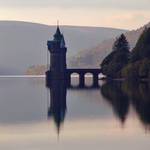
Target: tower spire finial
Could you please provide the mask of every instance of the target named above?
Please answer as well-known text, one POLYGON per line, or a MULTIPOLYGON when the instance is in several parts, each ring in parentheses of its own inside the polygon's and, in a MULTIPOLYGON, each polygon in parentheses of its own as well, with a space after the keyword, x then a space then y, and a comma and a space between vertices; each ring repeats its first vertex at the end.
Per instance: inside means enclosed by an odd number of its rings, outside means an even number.
POLYGON ((57 20, 57 27, 59 27, 59 20, 57 20))

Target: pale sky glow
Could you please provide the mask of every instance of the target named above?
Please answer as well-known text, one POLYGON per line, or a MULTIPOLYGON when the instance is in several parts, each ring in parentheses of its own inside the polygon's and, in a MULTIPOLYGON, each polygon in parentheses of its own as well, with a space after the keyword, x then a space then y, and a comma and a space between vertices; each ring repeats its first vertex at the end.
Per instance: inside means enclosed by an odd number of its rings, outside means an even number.
POLYGON ((109 27, 129 29, 135 29, 149 22, 150 22, 150 9, 149 0, 128 0, 124 1, 118 0, 75 0, 77 1, 69 0, 63 0, 59 1, 49 0, 12 0, 14 1, 6 0, 0 0, 0 20, 14 20, 34 22, 45 24, 52 25, 56 24, 56 20, 59 19, 61 24, 68 25, 92 26, 109 27))

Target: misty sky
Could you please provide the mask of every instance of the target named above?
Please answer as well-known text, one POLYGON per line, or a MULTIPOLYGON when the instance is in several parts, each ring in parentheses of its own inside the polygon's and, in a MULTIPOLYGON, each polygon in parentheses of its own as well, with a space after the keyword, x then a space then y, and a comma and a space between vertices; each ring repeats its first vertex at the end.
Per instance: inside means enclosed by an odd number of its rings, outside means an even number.
POLYGON ((129 29, 135 29, 149 22, 150 22, 150 0, 123 0, 125 1, 119 0, 58 0, 60 1, 52 0, 0 0, 0 20, 14 20, 27 21, 41 23, 51 25, 55 25, 57 20, 60 20, 60 24, 69 25, 94 26, 111 27, 129 29))

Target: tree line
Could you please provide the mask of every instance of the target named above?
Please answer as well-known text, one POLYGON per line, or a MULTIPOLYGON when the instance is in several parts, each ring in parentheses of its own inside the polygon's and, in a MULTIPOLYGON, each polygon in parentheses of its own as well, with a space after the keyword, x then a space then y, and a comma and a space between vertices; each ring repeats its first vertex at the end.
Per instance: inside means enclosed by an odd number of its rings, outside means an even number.
POLYGON ((108 56, 106 56, 100 65, 102 70, 102 73, 108 77, 106 78, 122 78, 139 79, 143 78, 146 79, 150 78, 150 28, 148 28, 146 27, 140 37, 136 44, 136 45, 130 52, 130 48, 129 43, 127 40, 127 39, 123 33, 119 38, 117 38, 113 46, 112 51, 108 56))

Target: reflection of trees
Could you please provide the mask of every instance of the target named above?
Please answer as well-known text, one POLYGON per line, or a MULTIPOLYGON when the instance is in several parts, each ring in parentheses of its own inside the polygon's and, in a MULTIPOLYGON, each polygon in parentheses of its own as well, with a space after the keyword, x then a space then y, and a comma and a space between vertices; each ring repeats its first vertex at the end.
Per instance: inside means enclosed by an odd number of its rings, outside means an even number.
POLYGON ((125 81, 123 82, 114 82, 106 83, 106 84, 102 86, 101 92, 102 94, 112 106, 116 115, 117 115, 122 122, 124 122, 126 118, 128 111, 129 107, 129 103, 131 103, 133 108, 135 109, 139 118, 146 128, 150 128, 150 86, 147 82, 143 83, 134 82, 134 83, 125 81))
POLYGON ((118 117, 121 122, 124 123, 126 119, 127 113, 128 115, 129 105, 129 101, 127 95, 124 93, 123 92, 121 88, 121 83, 115 82, 110 82, 112 83, 108 83, 102 86, 101 91, 102 94, 106 99, 112 106, 115 113, 118 117))
POLYGON ((132 83, 128 84, 128 88, 126 88, 126 91, 125 91, 131 99, 131 101, 133 105, 133 106, 137 113, 139 117, 139 118, 146 128, 149 128, 150 126, 150 86, 149 84, 145 82, 146 83, 135 84, 131 85, 131 84, 132 83))

